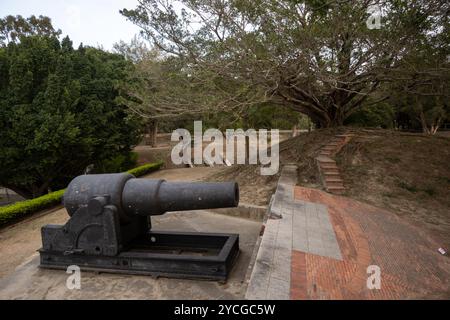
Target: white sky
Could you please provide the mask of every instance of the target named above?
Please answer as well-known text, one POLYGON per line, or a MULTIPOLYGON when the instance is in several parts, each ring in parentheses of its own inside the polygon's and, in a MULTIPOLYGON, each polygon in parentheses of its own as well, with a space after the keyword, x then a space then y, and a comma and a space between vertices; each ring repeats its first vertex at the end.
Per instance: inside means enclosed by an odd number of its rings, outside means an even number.
POLYGON ((137 0, 0 0, 0 17, 4 17, 8 15, 20 15, 27 17, 33 14, 37 16, 42 15, 50 17, 54 28, 62 30, 63 36, 68 35, 74 43, 75 48, 82 42, 86 45, 96 46, 101 45, 107 50, 112 49, 113 44, 121 40, 129 42, 140 29, 124 18, 118 11, 124 8, 133 9, 137 6, 137 0))

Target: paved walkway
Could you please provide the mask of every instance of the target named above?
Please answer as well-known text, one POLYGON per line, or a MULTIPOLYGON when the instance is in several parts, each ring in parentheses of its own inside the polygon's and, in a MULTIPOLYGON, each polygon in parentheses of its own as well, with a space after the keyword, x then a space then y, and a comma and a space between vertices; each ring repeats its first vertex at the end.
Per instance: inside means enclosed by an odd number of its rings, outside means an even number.
POLYGON ((401 299, 450 298, 450 264, 449 257, 440 255, 437 251, 439 244, 435 242, 426 234, 414 226, 410 225, 391 212, 349 199, 313 189, 297 187, 292 177, 296 177, 295 167, 285 167, 283 171, 271 208, 271 217, 267 223, 246 295, 247 299, 401 299), (369 275, 368 266, 379 266, 381 273, 381 289, 367 289, 367 282, 369 275))

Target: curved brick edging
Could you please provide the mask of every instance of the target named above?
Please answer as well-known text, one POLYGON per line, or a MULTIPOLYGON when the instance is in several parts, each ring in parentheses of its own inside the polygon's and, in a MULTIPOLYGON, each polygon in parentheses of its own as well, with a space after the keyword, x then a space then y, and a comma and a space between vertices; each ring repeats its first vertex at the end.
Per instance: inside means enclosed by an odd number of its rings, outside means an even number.
POLYGON ((351 139, 354 136, 351 134, 344 134, 342 135, 337 135, 331 139, 328 143, 321 148, 319 152, 319 156, 315 159, 318 166, 320 176, 325 190, 331 193, 338 194, 342 194, 345 190, 345 188, 336 162, 333 158, 351 139))

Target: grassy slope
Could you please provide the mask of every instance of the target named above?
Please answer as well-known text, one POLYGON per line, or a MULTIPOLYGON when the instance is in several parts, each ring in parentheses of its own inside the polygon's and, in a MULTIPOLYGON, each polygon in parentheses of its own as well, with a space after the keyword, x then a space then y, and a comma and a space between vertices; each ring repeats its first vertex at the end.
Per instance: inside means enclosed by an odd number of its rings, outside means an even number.
POLYGON ((450 243, 450 139, 441 137, 431 137, 415 134, 403 134, 396 132, 381 130, 357 131, 357 136, 336 156, 345 184, 348 189, 346 196, 364 201, 377 206, 387 208, 414 223, 425 227, 441 241, 443 246, 449 249, 450 243))

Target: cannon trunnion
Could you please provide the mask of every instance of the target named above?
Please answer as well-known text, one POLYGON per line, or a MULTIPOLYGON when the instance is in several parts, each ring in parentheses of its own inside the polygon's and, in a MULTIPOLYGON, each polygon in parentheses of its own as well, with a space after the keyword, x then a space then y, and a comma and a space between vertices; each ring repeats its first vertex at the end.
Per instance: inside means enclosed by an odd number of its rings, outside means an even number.
POLYGON ((236 183, 202 183, 168 182, 160 180, 137 179, 129 174, 106 174, 104 175, 86 175, 75 178, 70 184, 64 195, 64 204, 70 217, 69 221, 64 225, 47 225, 42 228, 42 247, 40 251, 40 267, 46 268, 65 269, 71 265, 77 265, 83 270, 120 273, 142 274, 188 278, 198 278, 225 281, 239 253, 239 234, 188 233, 180 232, 159 232, 151 230, 151 216, 176 211, 236 207, 239 202, 239 190, 236 183))

